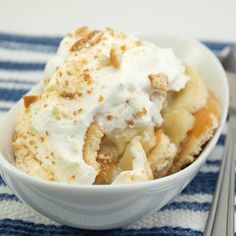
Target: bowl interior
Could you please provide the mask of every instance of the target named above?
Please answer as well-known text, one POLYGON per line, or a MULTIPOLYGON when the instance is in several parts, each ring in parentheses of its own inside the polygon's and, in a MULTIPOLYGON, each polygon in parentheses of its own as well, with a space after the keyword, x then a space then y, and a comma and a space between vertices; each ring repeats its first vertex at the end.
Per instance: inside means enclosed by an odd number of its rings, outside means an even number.
MULTIPOLYGON (((227 116, 229 99, 229 94, 228 85, 224 70, 215 56, 204 46, 198 42, 190 39, 168 36, 149 34, 135 34, 141 38, 153 42, 159 47, 172 48, 177 56, 181 58, 185 63, 189 64, 198 70, 203 76, 208 86, 216 95, 222 109, 220 126, 212 139, 199 157, 196 162, 203 163, 206 158, 203 154, 207 154, 214 146, 219 136, 227 116)), ((0 136, 0 165, 7 167, 13 174, 17 174, 21 177, 27 178, 27 175, 15 168, 14 165, 14 155, 11 141, 14 134, 14 130, 16 123, 17 116, 19 108, 19 101, 4 118, 0 127, 1 131, 0 136)), ((149 181, 150 182, 156 181, 162 182, 168 179, 171 179, 171 175, 157 180, 149 181)), ((40 89, 42 85, 38 84, 33 90, 34 91, 40 89)), ((195 162, 187 168, 184 169, 194 168, 195 162)), ((35 178, 30 177, 31 181, 38 180, 35 178)), ((176 177, 180 173, 175 173, 176 177)), ((145 182, 142 185, 149 184, 145 182)), ((112 188, 116 188, 114 185, 112 188)))

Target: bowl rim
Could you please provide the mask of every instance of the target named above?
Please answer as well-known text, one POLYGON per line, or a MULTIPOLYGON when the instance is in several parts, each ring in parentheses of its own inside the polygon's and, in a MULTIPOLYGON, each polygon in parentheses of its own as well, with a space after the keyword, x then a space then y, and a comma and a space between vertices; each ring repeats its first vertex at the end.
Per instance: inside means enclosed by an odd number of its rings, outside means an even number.
MULTIPOLYGON (((132 190, 136 190, 148 188, 153 186, 158 187, 158 186, 162 187, 168 184, 175 184, 178 179, 183 178, 192 172, 205 163, 207 157, 212 150, 215 146, 219 138, 223 128, 225 122, 227 117, 229 104, 229 87, 227 78, 224 70, 222 66, 216 57, 207 47, 197 40, 185 37, 167 34, 160 34, 144 32, 135 32, 131 34, 141 38, 145 40, 146 37, 152 38, 165 37, 188 42, 192 44, 208 53, 213 61, 224 84, 225 92, 225 100, 222 109, 221 116, 221 120, 219 126, 211 139, 204 148, 198 157, 195 161, 185 168, 173 174, 156 179, 143 182, 134 183, 130 184, 104 185, 91 185, 71 184, 59 182, 48 181, 35 176, 31 176, 22 171, 5 159, 0 151, 0 167, 10 172, 12 176, 30 184, 40 186, 45 188, 54 189, 76 190, 75 191, 79 190, 96 191, 100 192, 109 191, 118 191, 123 190, 127 191, 132 190)), ((19 105, 18 101, 9 112, 5 114, 0 126, 4 126, 6 121, 7 117, 15 106, 19 105)), ((30 91, 34 89, 38 84, 30 90, 30 91)), ((151 42, 153 40, 148 40, 151 42)))

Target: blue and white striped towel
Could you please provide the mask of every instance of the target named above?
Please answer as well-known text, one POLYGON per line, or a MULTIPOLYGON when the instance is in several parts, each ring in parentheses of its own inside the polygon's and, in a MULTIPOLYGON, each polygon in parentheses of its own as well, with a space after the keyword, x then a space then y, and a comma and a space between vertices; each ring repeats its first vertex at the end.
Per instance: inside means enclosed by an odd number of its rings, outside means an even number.
MULTIPOLYGON (((189 186, 186 187, 183 192, 170 203, 159 211, 148 215, 138 221, 123 228, 106 231, 93 231, 77 229, 60 225, 38 213, 22 202, 13 194, 0 177, 0 235, 101 235, 184 235, 201 235, 203 231, 210 206, 215 187, 220 164, 225 136, 226 126, 217 145, 211 154, 207 162, 189 186)), ((27 36, 8 34, 0 32, 0 118, 13 106, 15 102, 43 77, 43 71, 45 63, 55 52, 61 39, 60 37, 43 37, 27 36)), ((219 53, 228 45, 225 44, 218 44, 206 43, 214 52, 219 53)))

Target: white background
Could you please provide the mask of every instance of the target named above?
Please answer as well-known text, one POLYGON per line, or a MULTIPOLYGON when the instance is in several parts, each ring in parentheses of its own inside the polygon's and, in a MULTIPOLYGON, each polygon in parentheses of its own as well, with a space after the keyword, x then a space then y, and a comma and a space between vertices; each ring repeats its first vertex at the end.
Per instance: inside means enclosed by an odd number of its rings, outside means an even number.
POLYGON ((88 25, 92 27, 102 28, 108 26, 128 32, 147 31, 152 31, 159 33, 181 35, 201 39, 205 39, 229 41, 236 41, 236 0, 176 0, 76 0, 0 0, 0 31, 40 34, 48 34, 52 35, 59 34, 63 34, 76 28, 82 25, 88 25))

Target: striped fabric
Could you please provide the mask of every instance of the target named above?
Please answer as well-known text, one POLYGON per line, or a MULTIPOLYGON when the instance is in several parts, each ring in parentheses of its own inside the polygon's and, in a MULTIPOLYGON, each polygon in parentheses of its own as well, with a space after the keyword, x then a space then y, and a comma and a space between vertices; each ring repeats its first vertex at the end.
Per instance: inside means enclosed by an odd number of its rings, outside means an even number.
MULTIPOLYGON (((0 235, 104 235, 187 235, 201 235, 203 231, 215 187, 220 164, 225 137, 226 126, 217 145, 211 154, 207 163, 188 187, 170 203, 159 211, 148 215, 136 222, 123 228, 106 231, 92 231, 77 229, 60 225, 41 215, 22 202, 13 194, 0 177, 0 235)), ((26 92, 43 77, 43 69, 46 62, 55 52, 61 37, 44 37, 26 36, 0 33, 0 119, 14 104, 26 92)), ((209 42, 205 44, 210 47, 218 55, 228 44, 213 44, 209 42)))

